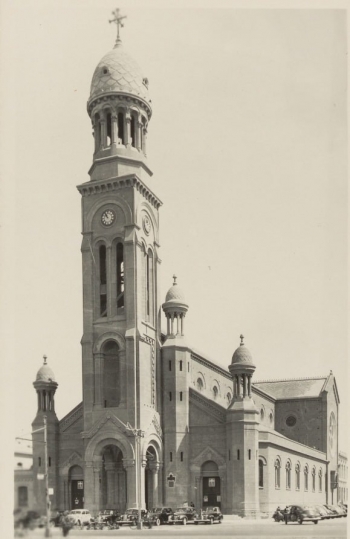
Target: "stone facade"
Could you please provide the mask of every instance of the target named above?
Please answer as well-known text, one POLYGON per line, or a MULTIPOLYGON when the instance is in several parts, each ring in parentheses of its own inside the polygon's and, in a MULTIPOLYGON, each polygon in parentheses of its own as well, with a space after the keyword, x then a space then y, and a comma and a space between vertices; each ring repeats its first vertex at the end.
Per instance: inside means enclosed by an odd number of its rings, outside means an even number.
POLYGON ((84 506, 94 513, 106 508, 151 507, 162 503, 174 507, 185 502, 194 502, 197 508, 218 504, 224 512, 256 517, 262 512, 271 513, 277 505, 289 503, 325 503, 338 494, 332 479, 338 468, 338 413, 339 399, 333 374, 308 380, 280 380, 254 383, 255 364, 243 342, 235 351, 228 371, 189 346, 185 336, 185 318, 189 307, 179 286, 174 282, 162 306, 167 322, 167 334, 161 334, 159 285, 159 210, 162 203, 146 184, 152 173, 147 164, 146 139, 152 112, 148 91, 148 81, 135 62, 128 57, 118 40, 115 48, 101 60, 94 73, 88 111, 94 131, 95 147, 89 181, 77 187, 82 198, 83 326, 82 353, 83 401, 59 422, 54 411, 54 397, 57 386, 52 372, 45 364, 39 371, 34 385, 38 395, 38 410, 33 425, 34 462, 33 490, 39 510, 45 506, 43 483, 37 479, 43 464, 43 434, 40 428, 46 415, 48 428, 49 482, 54 491, 51 501, 53 509, 79 508, 84 506))

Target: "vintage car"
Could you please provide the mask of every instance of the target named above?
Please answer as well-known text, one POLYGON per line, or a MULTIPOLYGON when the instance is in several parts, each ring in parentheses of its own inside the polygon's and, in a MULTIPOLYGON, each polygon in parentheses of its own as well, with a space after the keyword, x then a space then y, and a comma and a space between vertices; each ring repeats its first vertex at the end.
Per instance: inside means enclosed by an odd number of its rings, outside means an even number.
POLYGON ((317 524, 321 517, 319 513, 314 506, 295 505, 290 507, 289 512, 285 512, 285 524, 288 524, 288 522, 298 522, 300 525, 304 522, 311 521, 317 524))
POLYGON ((195 519, 195 524, 204 523, 204 524, 208 524, 221 523, 223 519, 223 516, 219 507, 217 506, 209 506, 200 511, 199 513, 195 519))
POLYGON ((170 515, 168 520, 169 524, 180 524, 185 525, 189 523, 194 523, 198 515, 194 508, 190 506, 183 506, 176 508, 176 509, 172 515, 170 515))
POLYGON ((171 508, 167 507, 155 507, 157 508, 152 508, 148 515, 148 521, 153 525, 158 526, 161 524, 168 524, 169 522, 169 518, 173 515, 173 511, 171 508))
MULTIPOLYGON (((129 508, 122 514, 118 517, 117 516, 116 522, 120 526, 127 525, 132 526, 136 526, 138 520, 139 514, 138 509, 133 508, 129 508)), ((143 509, 141 511, 141 520, 144 520, 147 516, 147 511, 143 509)))
POLYGON ((74 524, 79 526, 88 525, 94 520, 89 510, 83 509, 78 509, 74 510, 71 510, 68 515, 71 520, 74 524))

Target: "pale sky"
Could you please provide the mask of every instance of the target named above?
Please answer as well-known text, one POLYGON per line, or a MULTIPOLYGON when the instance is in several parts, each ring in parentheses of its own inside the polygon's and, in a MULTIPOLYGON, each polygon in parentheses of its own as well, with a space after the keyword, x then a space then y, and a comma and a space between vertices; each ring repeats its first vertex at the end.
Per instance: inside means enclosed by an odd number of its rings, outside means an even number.
MULTIPOLYGON (((188 344, 227 368, 242 332, 256 364, 255 380, 327 375, 331 368, 336 376, 341 402, 341 425, 346 425, 347 389, 347 223, 346 14, 344 10, 252 9, 215 8, 214 1, 201 8, 175 8, 165 0, 161 8, 147 2, 118 2, 127 17, 122 35, 124 49, 138 61, 148 79, 153 108, 148 137, 149 166, 155 174, 148 185, 164 203, 160 210, 161 272, 160 283, 163 301, 175 273, 190 305, 185 324, 188 344)), ((98 62, 114 45, 116 30, 107 22, 117 4, 110 0, 70 1, 13 0, 4 3, 2 36, 4 47, 2 110, 7 128, 3 132, 4 164, 3 231, 5 267, 3 317, 8 324, 5 364, 12 357, 13 391, 15 395, 14 434, 29 433, 36 413, 36 395, 32 385, 45 353, 60 385, 56 393, 56 411, 60 419, 82 400, 81 376, 82 298, 80 196, 75 186, 87 181, 93 150, 92 130, 86 107, 92 75, 98 62)), ((347 449, 344 431, 340 433, 340 448, 347 449)), ((2 377, 10 383, 11 374, 2 377)))

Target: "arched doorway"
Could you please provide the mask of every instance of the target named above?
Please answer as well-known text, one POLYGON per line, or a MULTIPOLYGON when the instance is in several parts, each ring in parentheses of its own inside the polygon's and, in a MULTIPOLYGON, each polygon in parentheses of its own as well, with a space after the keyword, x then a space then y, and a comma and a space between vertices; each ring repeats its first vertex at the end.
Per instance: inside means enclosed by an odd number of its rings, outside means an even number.
POLYGON ((69 497, 69 505, 70 509, 79 509, 84 508, 84 479, 82 466, 75 465, 70 468, 69 473, 68 479, 69 497))
POLYGON ((201 467, 202 485, 202 507, 213 506, 217 506, 221 507, 221 483, 217 464, 213 461, 205 461, 201 467))
POLYGON ((120 448, 111 444, 104 447, 101 453, 102 460, 101 473, 101 503, 100 509, 113 509, 119 512, 123 512, 126 508, 127 493, 126 490, 127 485, 126 476, 126 472, 123 466, 123 454, 120 448))
POLYGON ((157 455, 156 451, 154 447, 150 445, 147 449, 146 454, 145 479, 145 505, 146 509, 150 510, 152 508, 157 506, 159 502, 158 499, 158 481, 159 463, 157 460, 157 455))

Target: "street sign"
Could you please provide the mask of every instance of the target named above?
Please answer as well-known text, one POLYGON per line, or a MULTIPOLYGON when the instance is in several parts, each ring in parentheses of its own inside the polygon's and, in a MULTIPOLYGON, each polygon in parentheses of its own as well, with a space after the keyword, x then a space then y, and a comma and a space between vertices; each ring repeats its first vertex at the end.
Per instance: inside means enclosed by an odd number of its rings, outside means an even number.
POLYGON ((45 477, 45 475, 40 473, 37 474, 37 479, 39 480, 43 480, 45 477))
POLYGON ((51 495, 55 494, 54 493, 54 488, 50 487, 48 490, 48 494, 51 495))

